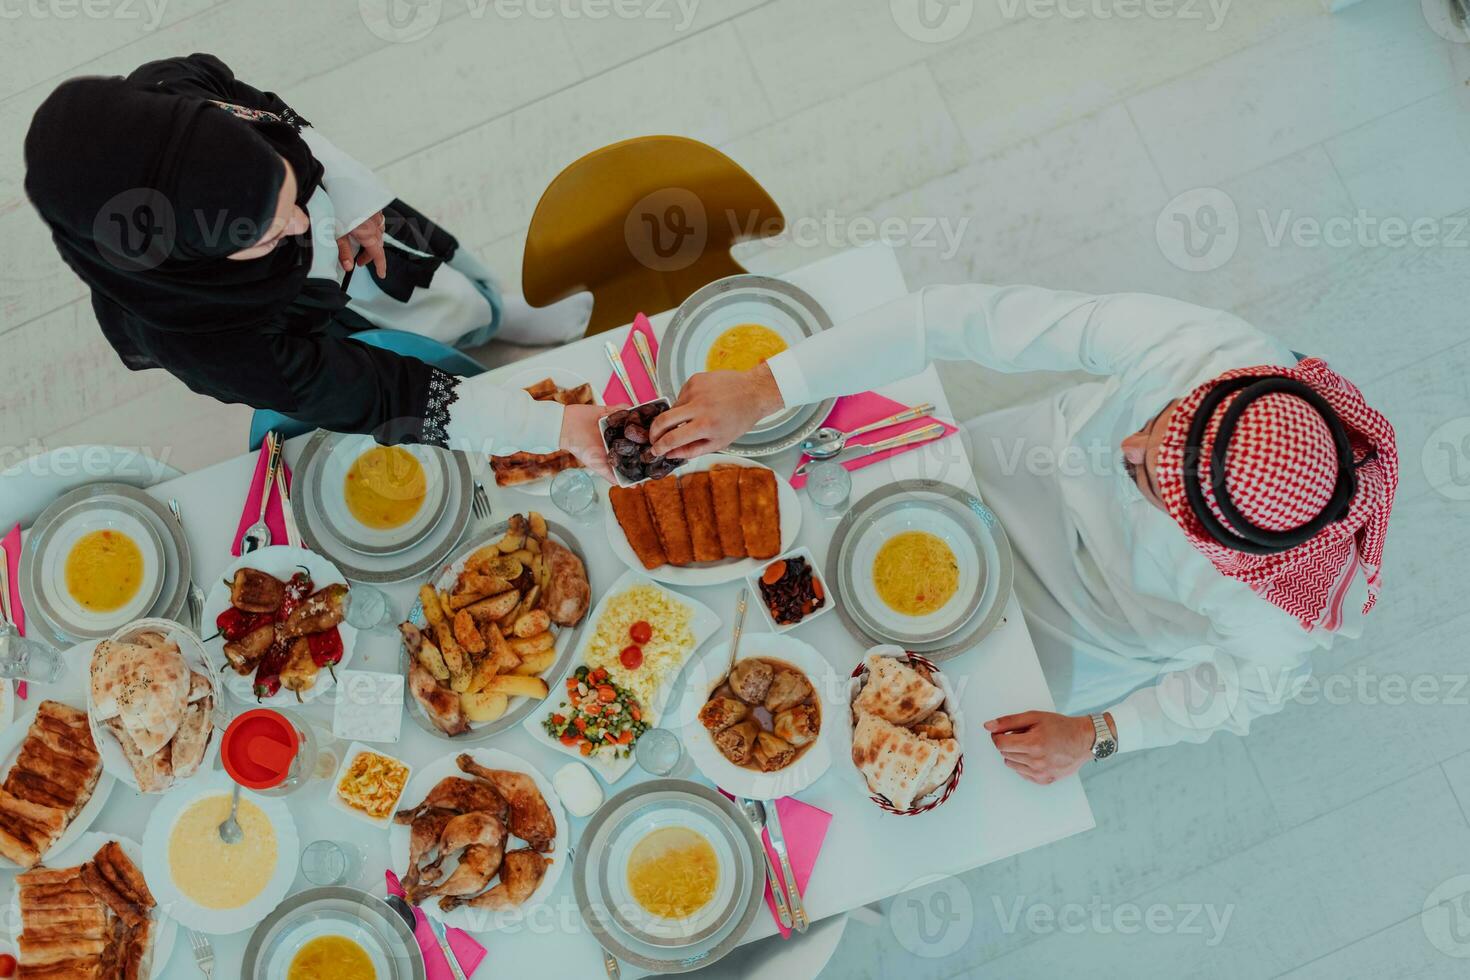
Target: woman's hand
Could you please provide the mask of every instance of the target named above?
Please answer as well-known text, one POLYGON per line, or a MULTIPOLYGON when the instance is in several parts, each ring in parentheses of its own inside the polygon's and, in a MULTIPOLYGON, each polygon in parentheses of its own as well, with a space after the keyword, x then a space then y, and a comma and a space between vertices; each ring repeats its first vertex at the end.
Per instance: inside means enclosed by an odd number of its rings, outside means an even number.
POLYGON ((378 212, 337 240, 339 259, 344 271, 351 271, 354 264, 361 266, 371 262, 379 279, 386 275, 386 254, 384 246, 385 219, 383 213, 378 212), (360 247, 354 259, 353 243, 360 247))
POLYGON ((594 405, 570 405, 565 407, 560 439, 559 448, 572 453, 584 467, 597 473, 610 483, 614 482, 614 476, 607 459, 607 454, 597 421, 617 409, 594 405))
MULTIPOLYGON (((1090 716, 1069 716, 1049 712, 1029 711, 988 721, 984 725, 1008 766, 1032 782, 1045 785, 1074 774, 1091 758, 1096 733, 1090 716)), ((1114 727, 1110 714, 1107 718, 1109 726, 1114 727)))
POLYGON ((721 371, 696 374, 685 383, 675 407, 655 419, 651 428, 654 452, 677 459, 688 459, 723 449, 752 429, 759 420, 781 409, 785 405, 769 368, 762 364, 746 371, 721 371))

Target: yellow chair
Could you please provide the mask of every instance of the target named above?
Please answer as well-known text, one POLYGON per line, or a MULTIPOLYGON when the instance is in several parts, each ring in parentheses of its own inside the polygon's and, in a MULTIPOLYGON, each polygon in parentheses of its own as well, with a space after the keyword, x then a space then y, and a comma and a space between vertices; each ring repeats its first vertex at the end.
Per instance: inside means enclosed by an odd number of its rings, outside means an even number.
POLYGON ((535 209, 525 245, 522 284, 527 302, 542 307, 586 289, 595 295, 588 335, 625 325, 640 311, 650 315, 674 308, 707 283, 746 271, 728 253, 736 242, 780 234, 786 219, 768 193, 743 169, 714 148, 684 137, 652 136, 623 141, 592 152, 566 168, 550 184, 535 209))

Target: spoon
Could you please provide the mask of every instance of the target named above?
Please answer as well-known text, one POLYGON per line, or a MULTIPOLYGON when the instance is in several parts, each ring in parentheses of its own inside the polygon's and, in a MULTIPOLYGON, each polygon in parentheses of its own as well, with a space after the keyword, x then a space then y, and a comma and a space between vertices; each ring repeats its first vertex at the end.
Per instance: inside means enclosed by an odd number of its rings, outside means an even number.
POLYGON ((274 487, 276 473, 280 463, 282 446, 278 434, 273 431, 266 436, 266 447, 268 451, 268 463, 262 488, 258 521, 245 530, 241 540, 241 553, 248 553, 267 547, 272 543, 271 534, 266 518, 269 503, 274 487))
POLYGON ((930 416, 936 407, 932 404, 926 403, 846 432, 827 425, 819 429, 801 444, 801 451, 814 459, 825 459, 833 457, 842 451, 850 439, 888 426, 930 416))
POLYGON ((741 798, 739 802, 742 810, 748 820, 756 830, 761 852, 766 868, 768 883, 774 899, 778 918, 782 926, 788 929, 794 928, 790 910, 787 904, 783 887, 763 841, 763 833, 766 822, 766 812, 764 806, 760 801, 741 798))
POLYGON ((404 922, 408 927, 411 934, 416 931, 416 918, 412 908, 403 897, 395 895, 387 895, 385 901, 404 922))
POLYGON ((237 815, 240 798, 241 788, 240 784, 236 783, 233 790, 231 806, 229 817, 219 825, 218 832, 223 842, 230 845, 238 843, 243 839, 243 831, 238 822, 237 815))
POLYGON ((737 600, 736 612, 730 645, 730 656, 726 671, 719 682, 713 686, 718 687, 728 679, 736 663, 739 645, 743 630, 743 621, 746 613, 749 591, 747 587, 742 587, 737 600))

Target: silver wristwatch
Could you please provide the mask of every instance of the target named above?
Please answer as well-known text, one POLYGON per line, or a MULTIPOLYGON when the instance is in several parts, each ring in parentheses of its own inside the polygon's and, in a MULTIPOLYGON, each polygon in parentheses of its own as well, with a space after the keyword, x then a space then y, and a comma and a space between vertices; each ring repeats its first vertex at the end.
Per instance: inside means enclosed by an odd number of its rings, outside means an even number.
POLYGON ((1095 761, 1105 759, 1116 753, 1118 746, 1117 741, 1110 728, 1103 713, 1098 713, 1090 716, 1095 730, 1095 740, 1092 749, 1092 756, 1095 761))

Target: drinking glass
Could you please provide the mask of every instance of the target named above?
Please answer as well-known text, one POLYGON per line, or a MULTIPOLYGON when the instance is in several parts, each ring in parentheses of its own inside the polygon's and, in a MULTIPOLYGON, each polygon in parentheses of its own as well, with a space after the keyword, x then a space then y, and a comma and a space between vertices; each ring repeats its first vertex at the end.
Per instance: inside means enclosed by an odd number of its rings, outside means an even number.
POLYGON ((348 624, 361 631, 380 632, 394 632, 399 619, 386 594, 377 588, 364 584, 353 584, 345 600, 344 619, 348 624))
POLYGON ((852 487, 851 475, 840 462, 833 461, 821 461, 809 468, 806 488, 809 495, 819 512, 828 517, 838 517, 849 503, 852 487))
POLYGON ((319 887, 343 886, 356 882, 362 871, 364 860, 362 849, 353 843, 327 839, 312 841, 306 846, 301 855, 301 871, 308 881, 319 887))
POLYGON ((635 743, 634 756, 637 763, 643 770, 651 775, 661 777, 669 777, 678 770, 683 759, 683 748, 677 736, 667 729, 655 728, 644 732, 635 743))
POLYGON ((597 497, 594 479, 585 469, 573 468, 561 471, 554 476, 550 488, 550 497, 554 505, 569 516, 575 518, 582 516, 595 504, 597 497))
POLYGON ((56 683, 64 672, 65 666, 59 651, 41 641, 22 637, 12 624, 0 621, 0 677, 11 678, 46 684, 56 683))

